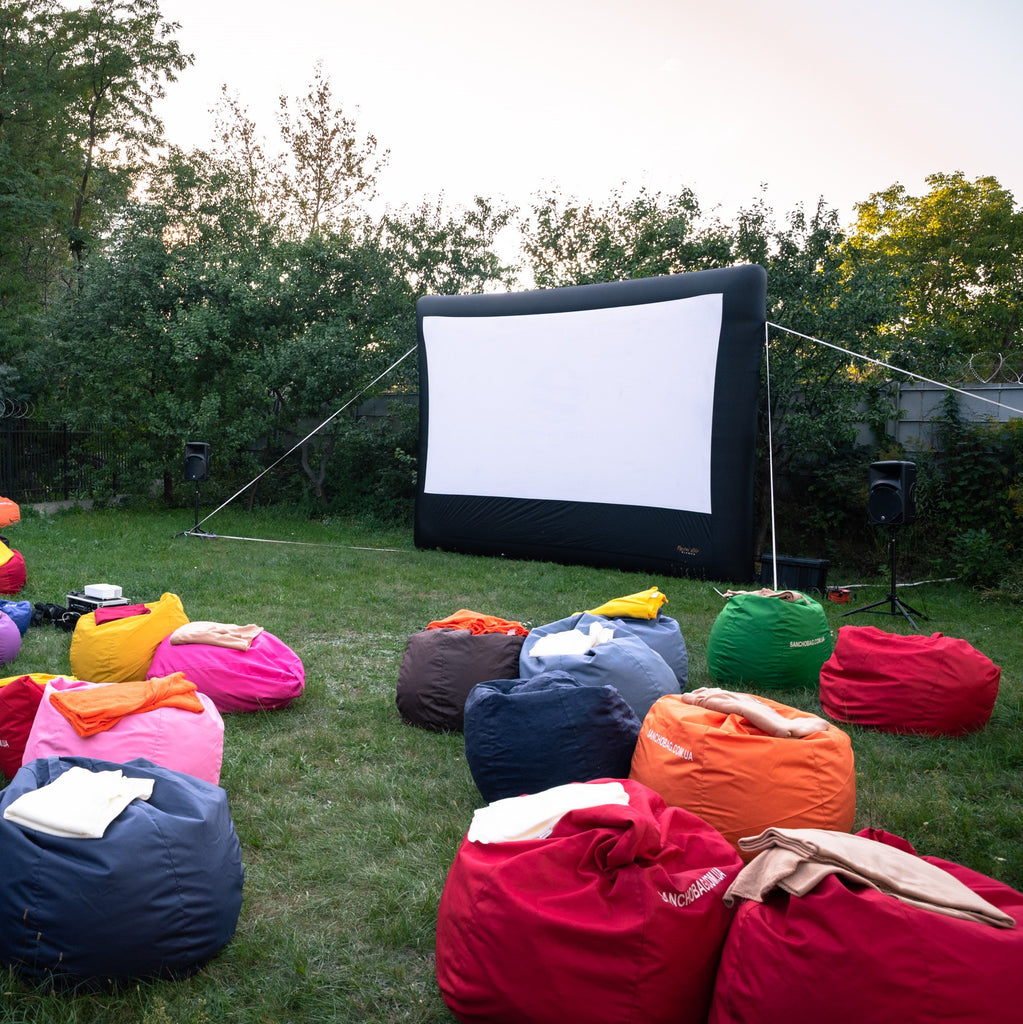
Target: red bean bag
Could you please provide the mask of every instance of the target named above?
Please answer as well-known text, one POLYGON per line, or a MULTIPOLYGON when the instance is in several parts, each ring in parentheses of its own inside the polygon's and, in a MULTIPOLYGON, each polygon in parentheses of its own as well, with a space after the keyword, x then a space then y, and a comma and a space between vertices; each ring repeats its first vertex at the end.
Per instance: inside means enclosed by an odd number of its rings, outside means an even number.
POLYGON ((822 667, 820 677, 820 701, 825 714, 836 720, 894 733, 917 733, 935 736, 964 734, 982 728, 990 718, 998 693, 1001 669, 966 641, 936 633, 930 636, 889 634, 873 626, 843 626, 839 631, 834 653, 822 667))
MULTIPOLYGON (((782 738, 766 733, 741 717, 686 703, 680 696, 666 696, 655 703, 644 720, 633 756, 630 777, 658 792, 668 804, 684 807, 718 829, 737 850, 739 837, 757 835, 769 826, 816 828, 850 831, 855 819, 856 787, 853 752, 849 736, 835 726, 802 738, 782 738)), ((788 720, 812 716, 764 697, 756 698, 788 720)))
POLYGON ((446 880, 438 912, 436 956, 438 982, 445 1002, 460 1021, 482 1024, 566 1024, 578 1021, 596 1024, 642 1021, 646 1024, 701 1024, 705 1020, 719 954, 732 914, 720 898, 742 865, 735 853, 709 825, 683 809, 667 807, 657 795, 636 782, 622 780, 629 802, 573 810, 563 816, 545 838, 493 842, 463 841, 446 880))
MULTIPOLYGON (((924 856, 1017 921, 1017 928, 1004 929, 915 907, 872 888, 843 882, 837 875, 827 877, 803 898, 776 891, 763 902, 745 901, 740 906, 725 943, 708 1024, 822 1024, 939 1024, 987 1024, 1018 1019, 1023 999, 1023 893, 960 865, 924 856)), ((908 843, 889 834, 870 830, 859 834, 916 853, 908 843)))
POLYGON ((43 692, 45 681, 40 681, 28 674, 0 681, 0 772, 12 779, 22 764, 25 747, 43 692))
POLYGON ((20 552, 9 548, 0 541, 0 594, 9 595, 18 594, 27 582, 27 573, 24 559, 20 552))
POLYGON ((173 644, 170 635, 159 643, 146 677, 151 678, 183 672, 199 691, 209 697, 221 713, 258 711, 284 708, 303 693, 305 682, 304 666, 298 655, 280 639, 265 630, 244 650, 204 643, 173 644))

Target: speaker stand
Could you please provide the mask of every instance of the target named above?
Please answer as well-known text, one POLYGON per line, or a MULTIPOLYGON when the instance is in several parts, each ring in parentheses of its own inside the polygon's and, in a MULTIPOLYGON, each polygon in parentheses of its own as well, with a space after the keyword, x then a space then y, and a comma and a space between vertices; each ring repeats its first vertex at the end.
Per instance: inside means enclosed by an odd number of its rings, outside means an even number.
POLYGON ((216 535, 199 530, 199 480, 195 481, 194 500, 194 526, 190 529, 186 531, 182 531, 175 535, 176 537, 189 535, 209 538, 216 535))
POLYGON ((896 594, 896 527, 889 527, 890 588, 888 595, 881 600, 844 613, 843 617, 854 614, 865 612, 870 612, 877 614, 903 615, 916 631, 920 630, 910 614, 912 613, 926 620, 928 616, 911 606, 900 601, 896 594), (880 605, 889 605, 888 611, 880 611, 880 605))

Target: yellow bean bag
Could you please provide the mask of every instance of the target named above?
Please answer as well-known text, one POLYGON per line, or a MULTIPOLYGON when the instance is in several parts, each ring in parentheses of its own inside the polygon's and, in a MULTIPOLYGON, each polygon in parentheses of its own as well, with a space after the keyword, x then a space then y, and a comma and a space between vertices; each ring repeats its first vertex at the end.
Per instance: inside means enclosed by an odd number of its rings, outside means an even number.
POLYGON ((149 612, 96 625, 95 611, 82 615, 75 626, 70 649, 70 660, 73 673, 78 679, 98 683, 114 683, 144 680, 158 646, 162 640, 176 629, 190 621, 184 611, 180 598, 174 593, 164 593, 158 601, 144 604, 149 612))

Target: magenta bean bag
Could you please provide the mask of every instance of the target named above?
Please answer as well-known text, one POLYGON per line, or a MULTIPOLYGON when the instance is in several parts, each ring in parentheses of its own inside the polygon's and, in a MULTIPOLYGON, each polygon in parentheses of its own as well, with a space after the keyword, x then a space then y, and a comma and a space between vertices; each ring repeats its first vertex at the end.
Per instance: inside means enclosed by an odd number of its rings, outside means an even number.
POLYGON ((0 665, 13 661, 21 651, 22 641, 22 635, 16 622, 5 612, 0 611, 0 665))
POLYGON ((223 719, 211 699, 200 693, 199 699, 205 709, 202 714, 169 706, 126 716, 110 729, 87 737, 80 736, 68 720, 48 700, 54 690, 69 691, 106 685, 57 677, 47 683, 25 746, 23 764, 44 757, 84 757, 121 763, 137 758, 143 758, 163 767, 218 784, 223 759, 224 729, 223 719))
POLYGON ((279 638, 264 630, 252 642, 247 650, 200 643, 172 644, 168 635, 157 647, 146 678, 152 678, 181 672, 211 699, 221 713, 240 712, 279 709, 285 707, 303 693, 305 683, 304 666, 297 654, 279 638))

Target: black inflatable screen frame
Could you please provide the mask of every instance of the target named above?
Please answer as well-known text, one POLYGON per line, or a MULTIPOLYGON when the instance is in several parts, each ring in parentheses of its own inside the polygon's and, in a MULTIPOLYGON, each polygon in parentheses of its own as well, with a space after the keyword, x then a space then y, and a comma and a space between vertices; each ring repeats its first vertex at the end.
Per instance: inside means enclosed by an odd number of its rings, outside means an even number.
POLYGON ((653 278, 514 293, 422 297, 416 304, 420 384, 419 459, 414 536, 416 547, 732 581, 754 578, 753 501, 759 381, 766 320, 766 271, 750 265, 653 278), (644 390, 660 397, 644 414, 644 390), (560 358, 570 372, 556 380, 560 358))

